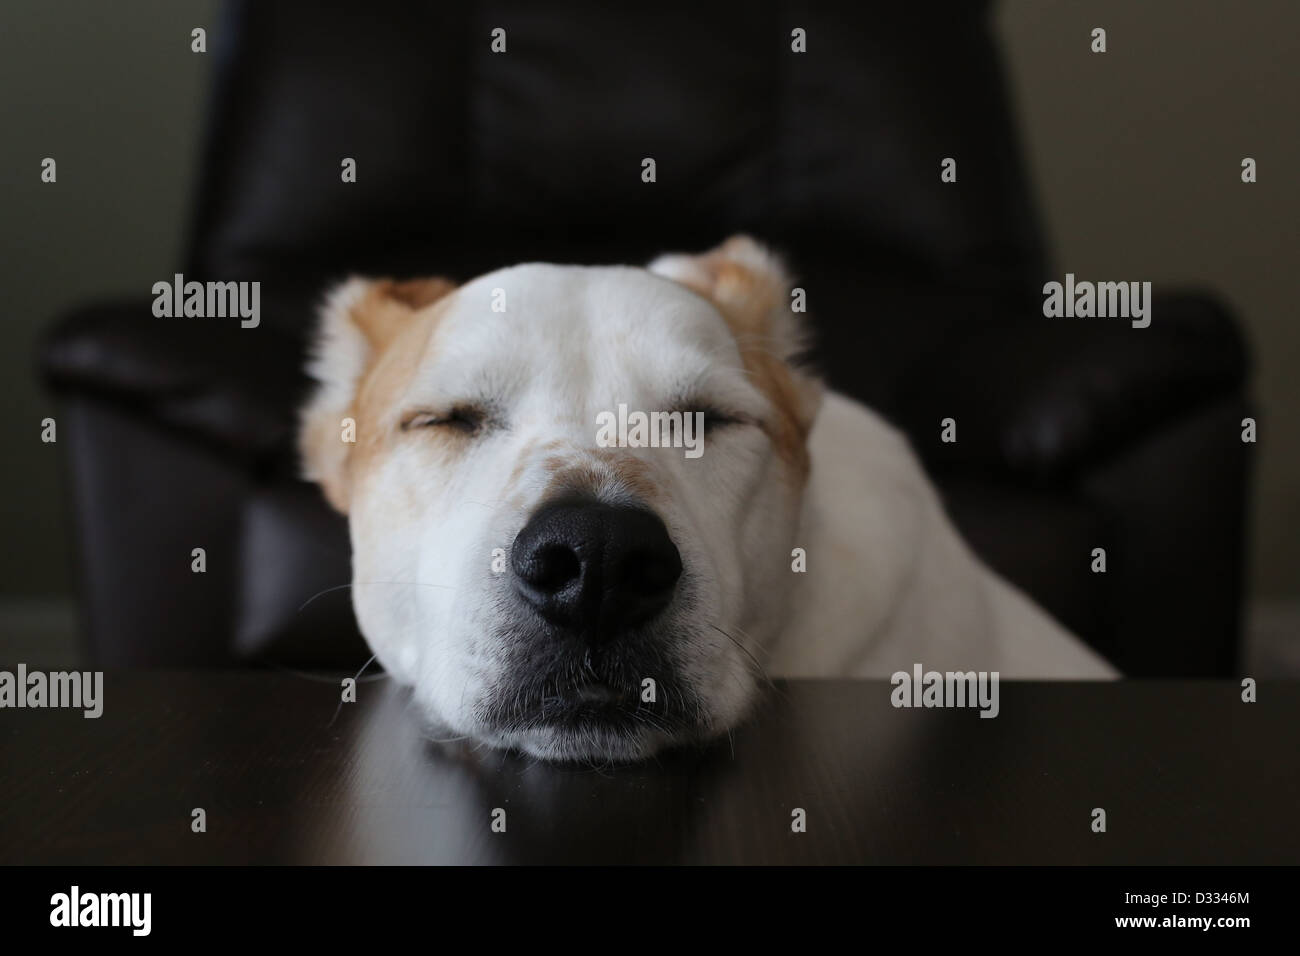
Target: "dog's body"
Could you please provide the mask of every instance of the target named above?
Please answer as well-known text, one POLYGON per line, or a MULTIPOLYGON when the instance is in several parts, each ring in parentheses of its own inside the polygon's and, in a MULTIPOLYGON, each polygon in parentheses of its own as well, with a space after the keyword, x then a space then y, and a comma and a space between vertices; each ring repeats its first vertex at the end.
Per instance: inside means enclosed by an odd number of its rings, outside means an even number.
POLYGON ((381 661, 436 721, 466 736, 552 758, 638 758, 673 742, 715 735, 735 725, 753 704, 761 676, 886 676, 919 663, 942 670, 982 670, 1023 677, 1104 677, 1111 669, 974 558, 957 535, 904 439, 867 409, 823 389, 797 362, 801 334, 781 264, 750 239, 739 238, 701 256, 663 256, 648 269, 529 265, 500 270, 457 288, 443 280, 347 282, 327 302, 313 373, 321 385, 305 411, 301 442, 307 473, 350 520, 354 557, 353 599, 360 626, 381 661), (697 458, 674 447, 610 447, 597 440, 597 422, 624 406, 700 421, 706 444, 697 458))
POLYGON ((1116 676, 1112 668, 973 555, 950 522, 905 438, 866 407, 841 396, 828 394, 810 436, 812 466, 799 533, 807 554, 807 572, 793 578, 790 621, 775 643, 769 665, 773 673, 791 677, 887 677, 898 671, 910 672, 915 663, 943 663, 943 670, 997 671, 1007 678, 1100 678, 1116 676))

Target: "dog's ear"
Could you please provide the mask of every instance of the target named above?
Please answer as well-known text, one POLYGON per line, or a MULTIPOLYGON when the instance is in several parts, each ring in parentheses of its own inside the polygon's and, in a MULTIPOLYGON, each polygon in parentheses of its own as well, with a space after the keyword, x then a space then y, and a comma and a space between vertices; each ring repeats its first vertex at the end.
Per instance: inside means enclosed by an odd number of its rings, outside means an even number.
POLYGON ((712 250, 698 254, 673 254, 661 256, 648 265, 649 271, 674 280, 707 298, 722 313, 738 343, 747 369, 781 411, 787 414, 801 441, 805 438, 822 400, 821 381, 801 367, 798 361, 807 347, 807 328, 802 314, 793 311, 792 281, 781 259, 748 235, 736 235, 712 250))
POLYGON ((724 315, 738 339, 759 341, 787 361, 797 358, 805 347, 806 330, 801 318, 792 309, 792 280, 782 260, 774 253, 747 235, 735 235, 710 251, 698 254, 672 254, 660 256, 648 265, 649 271, 677 281, 711 300, 724 315))
POLYGON ((317 336, 307 369, 318 385, 301 413, 298 441, 304 478, 318 483, 328 501, 342 513, 348 510, 348 464, 353 443, 345 439, 344 419, 354 418, 354 404, 361 381, 371 363, 418 312, 438 301, 456 287, 452 282, 439 278, 407 280, 351 278, 329 292, 320 310, 317 336))

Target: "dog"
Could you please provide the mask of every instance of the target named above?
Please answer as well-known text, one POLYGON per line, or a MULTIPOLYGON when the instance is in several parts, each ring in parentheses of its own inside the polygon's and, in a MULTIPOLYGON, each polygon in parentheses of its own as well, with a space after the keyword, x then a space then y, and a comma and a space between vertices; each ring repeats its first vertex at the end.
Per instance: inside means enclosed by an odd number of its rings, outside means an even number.
POLYGON ((776 254, 740 235, 705 253, 664 255, 643 268, 523 264, 495 271, 460 286, 444 279, 349 279, 326 296, 309 371, 317 384, 302 413, 299 443, 305 474, 348 519, 353 553, 353 603, 360 628, 386 671, 405 686, 432 723, 473 740, 551 760, 637 761, 666 747, 721 735, 747 717, 767 677, 885 677, 921 662, 954 670, 998 671, 1003 677, 1099 679, 1116 676, 1111 667, 974 556, 955 530, 905 437, 866 407, 826 389, 800 360, 806 349, 803 315, 791 309, 791 278, 776 254), (599 423, 621 407, 661 413, 660 421, 700 424, 700 452, 596 440, 599 423))

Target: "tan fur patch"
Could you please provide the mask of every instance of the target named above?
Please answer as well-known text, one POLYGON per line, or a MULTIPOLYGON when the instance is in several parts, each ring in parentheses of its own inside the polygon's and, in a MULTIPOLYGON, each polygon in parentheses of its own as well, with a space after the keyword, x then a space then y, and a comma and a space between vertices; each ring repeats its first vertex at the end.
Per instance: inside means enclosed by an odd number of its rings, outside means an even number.
POLYGON ((810 462, 807 440, 811 425, 804 410, 809 397, 795 380, 794 373, 785 362, 760 349, 748 348, 741 344, 742 361, 758 388, 767 396, 776 411, 776 419, 766 424, 766 430, 778 456, 790 466, 798 484, 802 484, 809 474, 810 462))
MULTIPOLYGON (((572 463, 563 463, 552 471, 551 477, 544 489, 539 502, 546 502, 571 494, 576 495, 591 494, 601 487, 606 478, 606 471, 595 462, 589 460, 572 463)), ((548 471, 551 462, 547 461, 548 471)))
POLYGON ((443 298, 455 288, 454 283, 442 278, 403 280, 382 279, 374 281, 359 302, 351 310, 352 319, 376 351, 385 348, 414 314, 443 298))
POLYGON ((519 451, 515 464, 505 485, 506 493, 514 493, 521 480, 536 447, 536 439, 529 439, 519 451))
POLYGON ((652 467, 649 462, 616 448, 598 449, 596 454, 610 469, 618 486, 642 503, 651 503, 659 499, 659 487, 652 477, 652 467))
MULTIPOLYGON (((348 509, 347 491, 343 472, 346 467, 347 449, 343 446, 342 433, 343 423, 328 415, 317 415, 305 421, 299 437, 299 451, 305 460, 317 462, 338 462, 334 467, 320 469, 317 481, 324 496, 331 506, 345 514, 348 509)), ((352 417, 350 409, 344 417, 352 417)))
MULTIPOLYGON (((366 337, 372 348, 348 414, 356 423, 356 442, 333 472, 320 478, 320 484, 328 502, 346 514, 355 476, 388 448, 397 428, 398 401, 424 359, 432 337, 450 301, 448 295, 456 286, 447 280, 436 278, 410 281, 376 280, 350 311, 350 317, 366 337)), ((336 422, 310 422, 304 437, 305 442, 341 441, 336 422)), ((448 436, 444 441, 453 442, 456 437, 448 436)))
POLYGON ((541 461, 541 467, 550 476, 538 500, 543 503, 569 494, 588 495, 615 490, 644 503, 651 503, 659 498, 659 487, 652 477, 652 469, 649 463, 618 449, 598 449, 594 453, 584 452, 582 457, 576 459, 553 454, 541 461))
POLYGON ((806 443, 817 405, 819 384, 794 368, 777 352, 778 330, 774 327, 779 310, 788 308, 788 280, 778 268, 760 270, 735 257, 752 256, 758 245, 749 237, 737 236, 694 259, 704 279, 684 278, 683 283, 712 302, 722 315, 737 342, 746 372, 775 408, 777 417, 764 427, 779 457, 788 464, 797 482, 805 482, 809 468, 809 456, 806 443))

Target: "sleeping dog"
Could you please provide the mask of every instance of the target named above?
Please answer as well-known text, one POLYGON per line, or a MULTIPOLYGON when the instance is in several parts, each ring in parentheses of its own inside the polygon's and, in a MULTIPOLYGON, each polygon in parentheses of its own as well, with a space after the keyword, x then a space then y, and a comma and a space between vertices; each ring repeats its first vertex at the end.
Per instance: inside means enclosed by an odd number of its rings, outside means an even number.
POLYGON ((451 733, 550 759, 631 760, 670 745, 724 733, 744 718, 766 677, 885 677, 916 664, 1029 678, 1114 677, 1111 668, 973 555, 955 530, 904 437, 867 408, 824 389, 797 360, 803 349, 801 316, 791 310, 790 280, 778 258, 745 236, 700 255, 665 255, 644 268, 526 264, 493 272, 459 287, 445 280, 349 280, 328 295, 310 371, 319 385, 302 414, 300 445, 306 475, 349 520, 353 554, 353 603, 363 633, 389 674, 412 689, 424 714, 451 733), (625 440, 627 429, 607 426, 628 408, 663 424, 665 441, 625 440), (671 445, 697 424, 698 454, 671 445))

